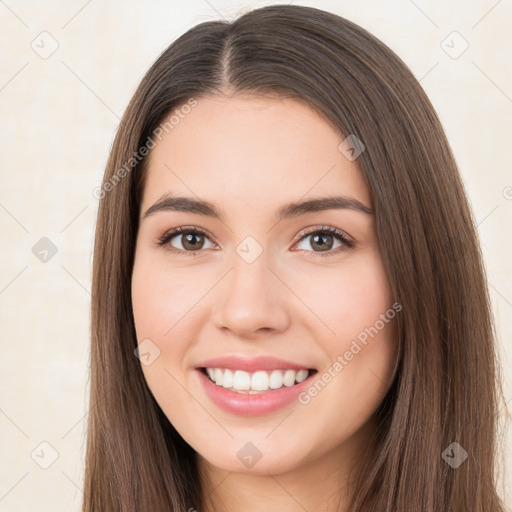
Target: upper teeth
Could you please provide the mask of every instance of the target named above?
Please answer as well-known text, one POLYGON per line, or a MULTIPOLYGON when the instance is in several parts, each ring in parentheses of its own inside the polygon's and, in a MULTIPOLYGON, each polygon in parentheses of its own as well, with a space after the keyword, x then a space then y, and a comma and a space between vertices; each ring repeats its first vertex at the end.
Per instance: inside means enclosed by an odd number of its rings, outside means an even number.
POLYGON ((283 386, 290 387, 296 383, 300 383, 308 377, 309 371, 304 369, 298 370, 289 369, 287 370, 274 370, 270 372, 262 370, 251 373, 241 370, 234 370, 218 368, 205 368, 211 380, 220 386, 240 392, 261 392, 269 389, 277 389, 283 386))

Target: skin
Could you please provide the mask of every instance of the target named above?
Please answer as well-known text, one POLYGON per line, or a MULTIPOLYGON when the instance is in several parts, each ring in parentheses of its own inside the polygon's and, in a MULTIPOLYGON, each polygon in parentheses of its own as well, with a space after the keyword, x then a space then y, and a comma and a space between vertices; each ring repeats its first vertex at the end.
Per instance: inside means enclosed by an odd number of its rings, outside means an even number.
MULTIPOLYGON (((156 144, 149 157, 147 178, 143 195, 132 282, 133 311, 138 342, 149 338, 161 352, 151 365, 141 365, 147 383, 170 422, 198 454, 199 474, 217 510, 344 511, 352 491, 348 473, 360 458, 376 428, 372 416, 390 385, 397 357, 396 320, 388 322, 307 405, 294 401, 279 411, 255 417, 238 416, 218 408, 203 391, 194 369, 199 360, 225 355, 255 356, 263 354, 303 363, 322 372, 328 369, 362 331, 375 323, 394 304, 380 252, 374 216, 348 209, 334 209, 311 213, 275 223, 273 213, 287 202, 336 195, 351 196, 372 209, 371 195, 357 163, 346 158, 338 148, 344 137, 308 106, 296 100, 246 95, 197 97, 198 104, 156 144), (207 200, 226 213, 225 222, 196 213, 164 211, 143 218, 143 213, 166 192, 207 200), (167 231, 178 226, 203 228, 208 233, 196 257, 172 253, 154 242, 167 231), (337 227, 357 242, 353 248, 345 247, 335 238, 326 237, 333 245, 328 256, 314 245, 313 235, 300 235, 307 227, 337 227), (238 255, 235 248, 250 235, 264 248, 262 254, 250 264, 238 255), (261 459, 249 469, 241 463, 236 453, 249 441, 261 451, 261 459)), ((183 234, 172 238, 174 249, 192 252, 202 240, 190 249, 183 234)))

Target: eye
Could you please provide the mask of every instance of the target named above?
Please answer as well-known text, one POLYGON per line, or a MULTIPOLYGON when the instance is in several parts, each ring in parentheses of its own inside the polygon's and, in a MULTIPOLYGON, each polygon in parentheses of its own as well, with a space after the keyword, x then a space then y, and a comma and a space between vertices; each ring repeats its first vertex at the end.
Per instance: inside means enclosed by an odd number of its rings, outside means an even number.
POLYGON ((185 227, 180 227, 169 230, 156 240, 157 245, 164 247, 171 252, 174 253, 186 254, 188 256, 197 256, 201 249, 214 247, 214 245, 208 238, 205 231, 199 228, 185 227), (204 245, 206 240, 211 244, 210 247, 204 245), (175 243, 172 239, 176 239, 175 243))
POLYGON ((336 228, 328 226, 324 226, 321 228, 310 228, 305 234, 303 233, 299 241, 299 244, 310 238, 310 241, 305 244, 318 249, 318 251, 310 251, 303 247, 299 249, 308 251, 310 257, 325 256, 330 256, 337 254, 345 248, 352 248, 355 244, 353 240, 346 234, 342 231, 336 228), (336 241, 340 242, 338 246, 334 247, 334 242, 336 241), (338 250, 330 250, 334 248, 338 250))
MULTIPOLYGON (((196 227, 178 227, 165 232, 162 236, 157 238, 156 244, 172 253, 181 254, 194 257, 200 255, 202 249, 206 249, 215 247, 207 235, 206 231, 196 227)), ((311 238, 309 245, 314 249, 319 249, 312 251, 300 246, 298 250, 305 250, 309 257, 324 256, 331 256, 337 254, 346 248, 352 248, 355 244, 354 240, 342 231, 336 228, 328 226, 309 228, 306 233, 302 233, 298 243, 296 245, 303 243, 307 238, 311 238), (335 240, 339 245, 335 247, 335 240)))

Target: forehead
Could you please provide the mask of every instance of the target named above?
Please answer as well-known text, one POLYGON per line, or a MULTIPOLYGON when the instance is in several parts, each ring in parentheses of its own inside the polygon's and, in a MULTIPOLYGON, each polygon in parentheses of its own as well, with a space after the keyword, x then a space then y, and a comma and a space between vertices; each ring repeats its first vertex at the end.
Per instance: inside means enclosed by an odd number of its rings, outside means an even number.
POLYGON ((228 98, 223 96, 199 97, 194 107, 171 113, 164 122, 172 119, 149 154, 143 201, 143 209, 166 193, 191 194, 221 203, 237 200, 251 207, 262 207, 269 203, 282 204, 283 198, 296 199, 308 195, 324 195, 338 193, 352 197, 369 206, 371 199, 363 175, 356 162, 348 160, 338 148, 344 137, 329 123, 302 101, 289 98, 265 98, 257 96, 245 95, 228 98))

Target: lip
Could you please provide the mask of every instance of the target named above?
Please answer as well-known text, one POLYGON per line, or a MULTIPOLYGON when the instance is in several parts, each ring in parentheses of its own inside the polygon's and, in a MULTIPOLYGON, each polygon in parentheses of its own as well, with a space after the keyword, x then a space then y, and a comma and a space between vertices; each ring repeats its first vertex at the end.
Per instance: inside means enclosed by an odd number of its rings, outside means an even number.
POLYGON ((219 368, 235 370, 243 370, 247 372, 254 372, 258 370, 295 369, 299 370, 304 369, 309 370, 313 367, 269 356, 260 356, 252 358, 245 358, 237 356, 224 356, 216 358, 205 360, 197 364, 196 368, 202 368, 206 367, 213 368, 219 368))
MULTIPOLYGON (((313 378, 317 374, 316 370, 303 381, 290 387, 284 387, 259 394, 249 394, 233 392, 216 384, 210 380, 200 367, 194 370, 205 392, 212 402, 225 411, 231 413, 241 416, 260 416, 274 412, 283 408, 298 399, 298 395, 310 386, 313 378)), ((278 367, 266 368, 269 369, 275 369, 278 367)), ((302 369, 309 369, 307 368, 298 366, 302 369)), ((216 367, 226 367, 221 365, 216 367)), ((260 365, 258 368, 263 369, 260 365)))

